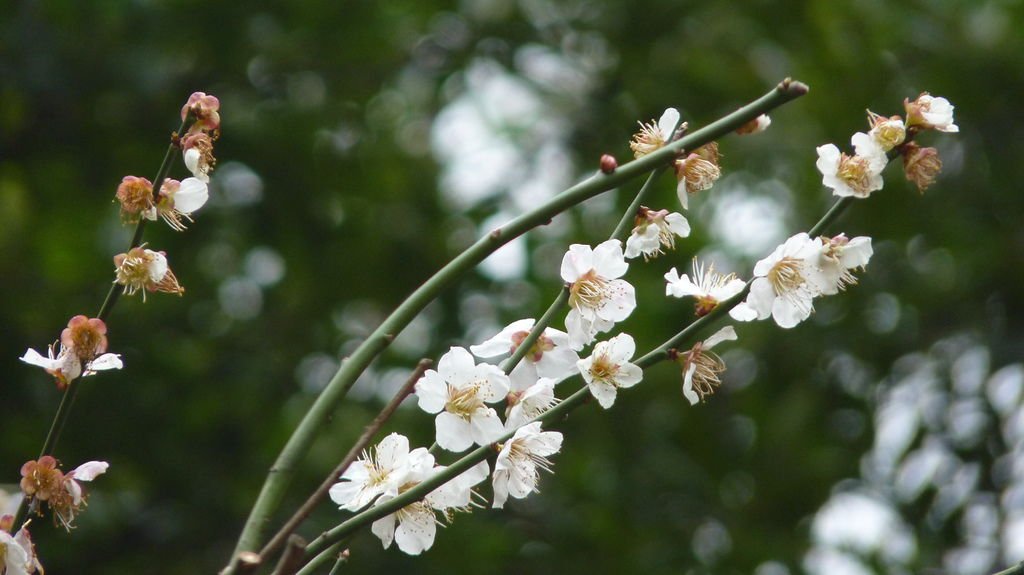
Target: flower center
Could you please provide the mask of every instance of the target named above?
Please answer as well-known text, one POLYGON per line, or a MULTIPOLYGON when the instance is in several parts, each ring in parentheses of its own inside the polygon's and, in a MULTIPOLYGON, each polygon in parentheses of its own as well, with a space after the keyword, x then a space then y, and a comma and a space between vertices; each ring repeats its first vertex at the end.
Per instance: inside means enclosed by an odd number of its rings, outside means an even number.
POLYGON ((609 297, 611 290, 611 282, 597 274, 595 270, 591 270, 575 281, 570 288, 570 305, 578 309, 582 308, 597 309, 609 297))
POLYGON ((796 290, 805 282, 802 272, 801 260, 788 256, 783 258, 772 267, 767 274, 767 278, 774 291, 777 296, 796 290))
POLYGON ((844 153, 837 171, 837 175, 851 188, 855 191, 861 194, 865 194, 869 193, 870 183, 870 177, 869 160, 859 156, 847 157, 844 153))
POLYGON ((479 385, 475 383, 462 388, 458 389, 450 385, 448 387, 448 400, 445 406, 446 411, 454 414, 468 421, 477 410, 485 405, 478 393, 479 385))
POLYGON ((602 355, 596 358, 589 369, 590 373, 595 380, 614 386, 615 386, 615 378, 619 371, 620 366, 609 360, 606 355, 602 355))
MULTIPOLYGON (((547 335, 541 334, 530 348, 524 357, 535 363, 542 359, 544 352, 554 350, 555 344, 547 335)), ((510 353, 514 353, 530 333, 527 331, 521 331, 512 334, 511 338, 512 344, 510 348, 510 353)))

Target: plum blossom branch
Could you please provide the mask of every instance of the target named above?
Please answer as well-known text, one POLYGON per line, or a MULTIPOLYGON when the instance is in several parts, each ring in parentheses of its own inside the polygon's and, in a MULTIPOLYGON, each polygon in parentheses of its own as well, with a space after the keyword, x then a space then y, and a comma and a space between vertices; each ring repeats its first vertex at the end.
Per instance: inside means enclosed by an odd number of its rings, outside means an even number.
MULTIPOLYGON (((334 528, 323 533, 311 542, 306 551, 306 557, 315 561, 327 561, 328 557, 320 558, 320 554, 342 538, 349 535, 359 528, 422 498, 487 457, 493 450, 493 446, 485 445, 470 452, 452 464, 447 468, 393 499, 360 512, 334 528)), ((639 368, 646 369, 669 358, 669 350, 678 347, 682 342, 692 339, 701 331, 726 314, 746 297, 750 281, 744 290, 721 302, 711 311, 695 320, 675 335, 634 362, 639 368)), ((546 423, 558 420, 587 401, 591 395, 587 386, 583 387, 533 420, 546 423)), ((815 233, 819 233, 838 218, 853 203, 847 198, 840 198, 811 229, 815 233)), ((514 435, 515 429, 499 439, 498 443, 506 441, 514 435)))
MULTIPOLYGON (((563 192, 539 207, 518 217, 487 235, 447 264, 405 300, 344 362, 293 432, 268 474, 237 543, 235 554, 257 548, 268 518, 279 506, 294 474, 296 465, 307 453, 315 437, 358 377, 390 343, 441 291, 500 247, 533 228, 545 224, 554 216, 589 198, 596 196, 640 175, 671 163, 682 149, 694 149, 733 131, 771 110, 807 93, 807 85, 787 78, 762 97, 713 123, 640 158, 617 168, 611 173, 599 172, 563 192)), ((234 559, 221 573, 228 575, 234 572, 234 559)))

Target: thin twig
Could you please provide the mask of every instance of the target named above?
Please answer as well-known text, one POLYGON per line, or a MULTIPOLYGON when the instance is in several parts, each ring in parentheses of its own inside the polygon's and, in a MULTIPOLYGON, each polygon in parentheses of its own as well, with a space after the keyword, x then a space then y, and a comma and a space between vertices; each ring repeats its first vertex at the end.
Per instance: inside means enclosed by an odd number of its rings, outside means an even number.
POLYGON ((388 403, 365 429, 363 433, 338 465, 325 479, 318 488, 281 528, 260 552, 260 557, 265 559, 277 551, 284 542, 313 511, 322 499, 327 495, 329 490, 372 440, 383 425, 392 415, 403 401, 413 392, 415 384, 432 365, 432 360, 424 358, 418 364, 408 379, 388 403))
POLYGON ((290 534, 287 539, 287 544, 273 575, 295 575, 297 571, 301 568, 303 561, 303 552, 307 543, 305 539, 296 534, 290 534))

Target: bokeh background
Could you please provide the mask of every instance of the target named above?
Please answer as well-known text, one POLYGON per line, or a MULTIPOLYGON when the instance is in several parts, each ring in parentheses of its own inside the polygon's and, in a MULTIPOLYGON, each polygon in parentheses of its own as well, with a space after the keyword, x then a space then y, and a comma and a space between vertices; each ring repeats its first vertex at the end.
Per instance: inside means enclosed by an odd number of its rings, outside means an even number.
MULTIPOLYGON (((75 313, 96 313, 113 275, 111 258, 130 238, 111 201, 122 175, 153 176, 184 99, 195 89, 215 93, 222 101, 223 130, 210 202, 186 234, 156 224, 146 229, 151 248, 166 250, 187 296, 122 299, 110 320, 112 350, 123 354, 126 368, 86 382, 57 453, 69 468, 91 458, 111 461, 111 471, 93 484, 90 506, 70 535, 38 520, 32 532, 50 574, 212 573, 225 562, 266 470, 301 415, 344 356, 412 289, 477 237, 593 171, 602 152, 626 159, 635 124, 675 105, 696 128, 760 95, 787 75, 810 84, 811 94, 777 112, 765 135, 722 140, 725 176, 690 205, 693 234, 676 252, 630 271, 641 305, 624 327, 648 350, 690 321, 691 304, 663 298, 662 273, 699 255, 741 275, 790 233, 808 228, 832 202, 814 167, 815 147, 865 129, 864 110, 902 114, 902 100, 927 90, 955 103, 959 135, 925 135, 945 161, 941 180, 922 197, 891 166, 885 189, 851 209, 830 232, 873 236, 876 253, 859 286, 821 302, 812 320, 788 332, 767 323, 741 325, 739 342, 723 349, 729 366, 724 391, 696 409, 682 400, 678 369, 658 365, 609 412, 587 405, 562 424, 566 444, 540 494, 500 511, 479 509, 440 531, 432 551, 409 559, 365 532, 352 541, 350 572, 463 573, 954 573, 983 575, 1024 558, 1024 308, 1023 154, 1024 6, 1011 0, 883 2, 748 2, 490 0, 363 2, 9 2, 0 21, 0 456, 0 482, 16 483, 20 464, 36 455, 60 396, 45 374, 16 360, 27 347, 44 348, 75 313)), ((362 379, 316 444, 288 499, 295 506, 335 463, 418 359, 483 340, 512 320, 539 314, 558 290, 558 263, 569 242, 597 243, 608 234, 639 182, 587 203, 499 253, 429 308, 362 379)), ((410 401, 388 427, 429 445, 433 422, 410 401)), ((302 532, 310 537, 343 518, 326 504, 302 532)), ((665 179, 652 206, 675 208, 674 181, 665 179)))

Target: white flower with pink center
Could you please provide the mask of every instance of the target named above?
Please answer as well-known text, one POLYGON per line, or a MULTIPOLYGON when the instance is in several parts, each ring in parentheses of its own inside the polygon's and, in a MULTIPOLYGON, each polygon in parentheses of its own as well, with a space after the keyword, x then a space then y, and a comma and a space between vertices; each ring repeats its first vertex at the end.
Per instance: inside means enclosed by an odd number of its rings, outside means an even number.
POLYGON ((474 444, 485 445, 497 440, 504 432, 503 424, 494 409, 485 404, 504 400, 510 388, 510 381, 503 371, 494 365, 476 364, 471 354, 462 347, 453 347, 438 361, 438 370, 428 370, 415 386, 420 408, 429 413, 435 413, 436 440, 439 446, 449 451, 460 452, 474 444))
POLYGON ((608 331, 614 324, 627 318, 637 306, 633 285, 619 278, 626 273, 629 264, 625 260, 619 240, 608 240, 593 248, 580 244, 572 244, 561 263, 561 277, 570 287, 569 305, 572 307, 565 320, 571 348, 578 351, 593 341, 597 334, 608 331))
MULTIPOLYGON (((575 373, 575 365, 579 358, 576 352, 569 347, 569 336, 565 332, 552 328, 546 328, 509 375, 512 391, 523 391, 537 382, 539 378, 563 379, 575 373)), ((521 319, 510 324, 493 337, 478 345, 469 346, 475 356, 488 359, 513 353, 526 338, 535 324, 534 319, 521 319)))
POLYGON ((758 262, 754 268, 754 279, 751 285, 750 292, 745 301, 734 308, 730 315, 736 319, 744 321, 772 317, 780 327, 791 328, 807 318, 813 310, 812 299, 820 294, 820 287, 814 282, 816 270, 813 265, 821 249, 821 244, 803 232, 790 237, 783 245, 777 247, 772 254, 758 262))
POLYGON ((578 367, 592 394, 603 408, 608 409, 614 404, 618 390, 634 386, 642 380, 643 372, 639 366, 629 362, 635 352, 635 341, 629 334, 622 333, 606 341, 600 342, 595 346, 591 356, 578 362, 578 367))

